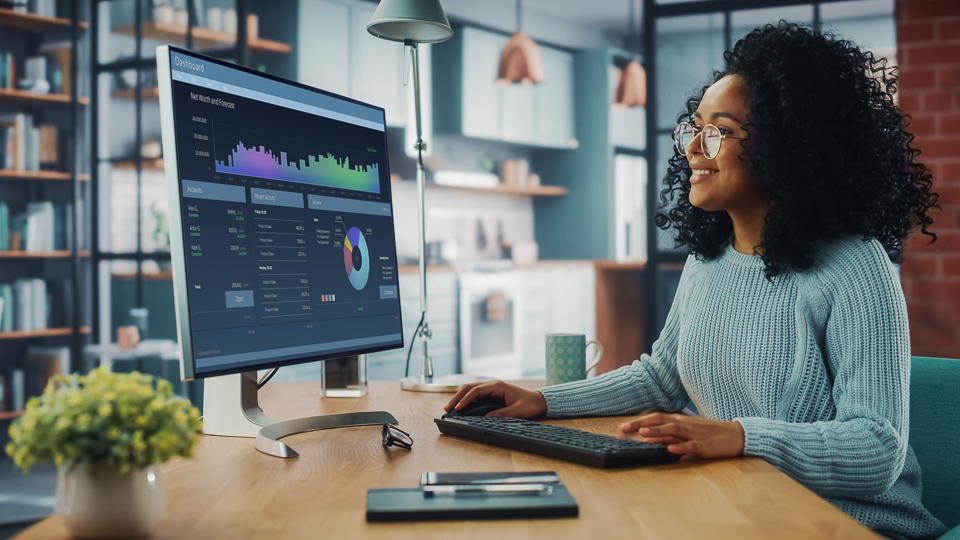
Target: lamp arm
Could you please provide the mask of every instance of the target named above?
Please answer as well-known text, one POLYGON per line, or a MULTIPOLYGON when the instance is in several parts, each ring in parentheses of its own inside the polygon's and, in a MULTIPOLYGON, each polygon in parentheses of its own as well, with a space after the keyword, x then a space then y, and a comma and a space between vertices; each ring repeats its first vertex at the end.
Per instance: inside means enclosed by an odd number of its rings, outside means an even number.
POLYGON ((418 44, 409 40, 406 44, 411 47, 414 91, 416 133, 417 139, 415 146, 418 153, 417 166, 418 207, 419 213, 418 227, 419 231, 419 266, 421 282, 420 287, 420 307, 423 314, 427 312, 426 254, 425 245, 425 205, 424 201, 425 181, 422 154, 426 146, 422 138, 421 105, 419 75, 418 44))

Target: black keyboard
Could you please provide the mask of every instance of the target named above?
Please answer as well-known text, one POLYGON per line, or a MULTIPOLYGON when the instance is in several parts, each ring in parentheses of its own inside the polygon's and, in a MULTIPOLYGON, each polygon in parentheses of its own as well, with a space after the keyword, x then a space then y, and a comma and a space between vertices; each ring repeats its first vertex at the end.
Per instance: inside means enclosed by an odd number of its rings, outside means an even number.
POLYGON ((665 445, 650 444, 639 441, 592 433, 520 419, 505 417, 465 416, 434 420, 441 433, 499 446, 602 468, 675 462, 681 455, 671 454, 665 445))

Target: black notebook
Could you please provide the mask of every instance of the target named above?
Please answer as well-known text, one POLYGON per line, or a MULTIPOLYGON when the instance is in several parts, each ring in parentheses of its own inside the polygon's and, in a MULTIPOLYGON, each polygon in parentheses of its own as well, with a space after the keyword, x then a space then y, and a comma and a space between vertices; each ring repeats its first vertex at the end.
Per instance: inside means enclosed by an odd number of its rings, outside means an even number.
POLYGON ((577 517, 578 505, 562 483, 553 483, 547 491, 533 493, 460 493, 435 495, 424 491, 425 487, 372 489, 368 490, 366 521, 396 521, 523 518, 540 517, 577 517))

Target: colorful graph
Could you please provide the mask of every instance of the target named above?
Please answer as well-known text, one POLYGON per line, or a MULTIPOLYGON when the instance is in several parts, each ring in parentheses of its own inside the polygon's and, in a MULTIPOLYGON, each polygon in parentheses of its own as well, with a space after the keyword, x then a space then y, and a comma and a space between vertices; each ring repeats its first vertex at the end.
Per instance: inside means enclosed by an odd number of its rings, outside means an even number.
POLYGON ((369 255, 366 242, 362 233, 358 228, 353 227, 348 230, 343 247, 345 265, 348 278, 352 286, 357 290, 361 290, 366 286, 369 275, 369 255))
POLYGON ((216 172, 257 177, 314 185, 375 193, 381 193, 378 164, 351 166, 348 157, 339 158, 330 153, 307 156, 307 160, 300 159, 288 162, 287 153, 282 151, 277 155, 261 146, 246 147, 242 142, 238 142, 225 159, 216 161, 216 172))

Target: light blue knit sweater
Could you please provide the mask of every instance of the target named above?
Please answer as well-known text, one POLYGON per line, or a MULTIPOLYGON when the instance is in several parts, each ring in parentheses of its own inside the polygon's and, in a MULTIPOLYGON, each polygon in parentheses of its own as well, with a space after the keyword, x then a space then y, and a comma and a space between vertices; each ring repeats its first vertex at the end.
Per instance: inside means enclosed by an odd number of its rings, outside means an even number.
POLYGON ((891 264, 879 241, 844 238, 820 243, 813 268, 802 273, 788 272, 767 282, 761 257, 742 254, 730 247, 713 262, 688 258, 666 325, 648 356, 594 379, 541 389, 550 416, 599 415, 633 415, 649 409, 681 411, 690 397, 704 418, 740 422, 745 432, 745 455, 762 457, 869 528, 900 533, 912 538, 937 537, 947 529, 921 505, 921 473, 914 452, 908 445, 910 349, 907 315, 902 290, 891 264))

